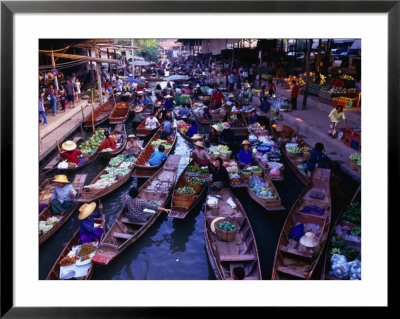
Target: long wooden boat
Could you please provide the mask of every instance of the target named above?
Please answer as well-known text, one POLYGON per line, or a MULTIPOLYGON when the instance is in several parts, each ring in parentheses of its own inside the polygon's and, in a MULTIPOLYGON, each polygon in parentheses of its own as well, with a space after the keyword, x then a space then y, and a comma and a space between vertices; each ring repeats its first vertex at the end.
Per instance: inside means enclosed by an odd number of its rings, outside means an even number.
MULTIPOLYGON (((148 143, 134 164, 135 168, 134 173, 133 171, 132 177, 143 178, 149 178, 154 175, 165 162, 166 161, 162 161, 158 166, 152 166, 148 164, 148 160, 154 151, 153 147, 151 143, 156 140, 160 138, 160 131, 158 131, 148 143)), ((174 148, 176 143, 177 137, 177 132, 176 128, 173 128, 174 133, 171 137, 171 141, 170 142, 171 148, 164 150, 165 154, 168 156, 174 148)))
POLYGON ((192 102, 191 111, 191 112, 194 118, 200 123, 204 125, 210 125, 214 123, 213 119, 207 119, 209 118, 199 116, 195 111, 194 113, 194 107, 197 102, 193 103, 192 102))
POLYGON ((112 124, 120 124, 125 123, 129 115, 129 110, 130 112, 129 106, 129 102, 121 102, 117 103, 109 116, 109 123, 112 124))
POLYGON ((226 280, 233 279, 233 269, 236 267, 243 267, 245 272, 245 280, 262 280, 258 251, 254 235, 248 218, 242 206, 229 188, 225 188, 221 191, 215 192, 209 189, 208 195, 213 196, 219 195, 221 199, 218 202, 218 208, 210 208, 207 204, 204 213, 204 228, 206 249, 210 263, 218 280, 226 280), (216 234, 211 229, 211 224, 216 217, 223 217, 230 222, 236 224, 237 230, 233 241, 228 242, 219 240, 216 234), (230 197, 237 207, 233 209, 227 202, 230 197))
POLYGON ((134 108, 137 106, 139 106, 143 108, 141 112, 141 113, 145 119, 146 118, 151 114, 154 113, 154 105, 153 103, 150 103, 146 104, 137 105, 131 104, 130 107, 130 111, 133 112, 134 112, 134 108))
POLYGON ((117 147, 115 150, 109 151, 100 151, 98 154, 99 157, 104 159, 106 160, 110 160, 111 158, 112 157, 117 155, 121 153, 125 148, 128 140, 127 135, 125 124, 119 124, 114 127, 113 132, 109 135, 113 135, 118 133, 122 135, 123 136, 120 141, 116 141, 117 143, 117 147))
MULTIPOLYGON (((127 217, 127 211, 123 208, 100 244, 99 248, 91 262, 103 265, 107 265, 127 248, 137 241, 154 223, 161 214, 161 211, 158 210, 149 220, 142 224, 132 223, 127 217)), ((180 159, 180 155, 171 155, 163 167, 158 170, 157 173, 144 183, 140 188, 138 198, 148 201, 157 201, 162 207, 166 206, 171 195, 176 179, 178 166, 180 159)))
MULTIPOLYGON (((55 233, 71 216, 75 209, 77 205, 76 199, 73 204, 69 210, 62 216, 56 216, 60 218, 60 219, 50 230, 39 237, 39 246, 43 243, 55 233)), ((77 174, 74 179, 72 185, 77 193, 76 198, 79 197, 83 189, 87 174, 77 174)), ((44 209, 39 215, 39 221, 46 221, 50 217, 54 216, 51 211, 51 207, 50 205, 44 209)))
POLYGON ((253 200, 266 210, 269 211, 282 211, 287 209, 281 204, 281 199, 278 192, 275 187, 269 176, 266 174, 264 174, 263 181, 265 185, 269 188, 275 198, 271 199, 264 199, 259 196, 253 191, 249 185, 250 184, 246 184, 248 194, 253 200))
POLYGON ((142 138, 146 138, 149 136, 153 135, 161 126, 161 124, 155 128, 154 129, 150 129, 146 128, 145 121, 146 123, 146 119, 140 123, 136 129, 137 130, 136 135, 137 137, 142 138))
MULTIPOLYGON (((96 127, 103 123, 108 119, 110 114, 114 108, 116 106, 115 105, 114 101, 107 101, 107 102, 98 107, 94 112, 94 126, 96 127)), ((92 128, 92 113, 90 113, 85 119, 83 123, 83 127, 86 128, 92 128)))
POLYGON ((199 189, 197 193, 192 195, 186 195, 182 196, 176 193, 177 189, 186 185, 187 185, 187 179, 191 176, 196 176, 204 180, 208 176, 203 176, 198 174, 188 173, 187 170, 188 167, 195 166, 192 160, 188 165, 182 172, 179 177, 175 186, 172 196, 171 204, 169 216, 171 218, 183 219, 188 214, 196 207, 199 202, 203 200, 206 193, 207 187, 204 183, 199 189))
POLYGON ((249 133, 247 125, 247 122, 243 113, 229 113, 229 120, 232 124, 231 123, 231 128, 235 136, 246 137, 247 137, 249 133), (238 117, 234 120, 233 121, 230 117, 234 115, 235 115, 238 117))
POLYGON ((329 230, 331 222, 330 173, 330 169, 315 168, 312 179, 299 196, 288 215, 280 235, 276 250, 272 274, 272 280, 291 279, 312 279, 313 273, 321 255, 328 238, 329 230), (310 248, 304 246, 298 241, 289 237, 290 231, 299 224, 304 224, 304 233, 312 231, 316 236, 318 243, 316 247, 310 248), (304 212, 304 208, 311 206, 317 207, 324 215, 309 214, 304 212))
POLYGON ((283 124, 272 124, 271 127, 271 131, 281 149, 282 156, 285 161, 291 168, 294 173, 304 185, 308 184, 311 179, 296 166, 305 161, 301 154, 296 157, 291 157, 291 155, 288 155, 284 146, 285 142, 283 140, 290 141, 294 138, 297 138, 297 143, 299 148, 303 147, 308 145, 303 141, 301 139, 290 126, 283 124))
POLYGON ((47 178, 40 184, 39 189, 39 205, 42 204, 48 204, 48 202, 53 192, 55 187, 55 183, 52 182, 53 178, 47 178))
MULTIPOLYGON (((92 181, 89 185, 85 186, 80 196, 77 200, 79 202, 91 202, 105 196, 109 194, 123 185, 130 179, 134 170, 133 162, 128 173, 122 177, 117 179, 117 181, 111 185, 103 188, 98 189, 94 189, 90 187, 101 179, 101 176, 108 173, 108 168, 112 167, 111 165, 107 165, 107 167, 102 170, 92 181)), ((142 143, 144 141, 139 141, 142 143)))
MULTIPOLYGON (((359 227, 361 226, 347 221, 343 218, 347 209, 349 205, 346 205, 338 217, 336 222, 333 227, 329 236, 329 240, 334 236, 339 235, 344 239, 347 245, 352 248, 357 252, 361 252, 361 241, 356 237, 351 235, 352 229, 357 226, 359 227)), ((325 254, 324 262, 321 274, 321 280, 342 280, 329 273, 331 269, 330 264, 330 260, 332 256, 330 252, 331 246, 329 241, 327 247, 325 254)), ((351 200, 349 204, 353 203, 357 203, 361 204, 361 184, 351 200)))
MULTIPOLYGON (((81 245, 80 238, 79 227, 71 239, 67 244, 54 264, 46 278, 46 280, 60 280, 60 261, 65 257, 72 251, 72 247, 79 245, 81 245)), ((91 265, 86 275, 78 278, 73 279, 80 280, 90 280, 93 275, 94 271, 94 266, 92 262, 91 265)), ((94 223, 101 224, 104 220, 104 216, 102 213, 101 216, 102 217, 94 218, 94 223)), ((104 238, 104 231, 100 241, 104 238)))

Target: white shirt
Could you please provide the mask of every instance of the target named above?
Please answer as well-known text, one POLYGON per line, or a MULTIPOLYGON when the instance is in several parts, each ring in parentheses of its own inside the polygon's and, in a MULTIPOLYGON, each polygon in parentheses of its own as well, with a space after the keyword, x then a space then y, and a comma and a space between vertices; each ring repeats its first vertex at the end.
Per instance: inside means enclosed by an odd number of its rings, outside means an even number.
POLYGON ((145 127, 149 128, 150 129, 155 129, 159 124, 158 120, 154 116, 152 120, 150 117, 148 117, 145 122, 145 127))

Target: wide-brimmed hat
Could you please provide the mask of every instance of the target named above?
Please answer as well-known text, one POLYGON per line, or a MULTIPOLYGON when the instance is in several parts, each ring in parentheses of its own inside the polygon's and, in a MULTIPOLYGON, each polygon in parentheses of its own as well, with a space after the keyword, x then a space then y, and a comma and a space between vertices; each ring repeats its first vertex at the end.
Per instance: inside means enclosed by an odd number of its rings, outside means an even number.
POLYGON ((141 76, 140 79, 145 79, 145 77, 141 76))
POLYGON ((68 140, 62 144, 62 148, 66 151, 71 151, 75 149, 76 149, 77 146, 76 143, 70 140, 68 140))
POLYGON ((201 86, 199 85, 198 83, 196 86, 197 88, 201 86))
POLYGON ((134 108, 134 112, 138 112, 136 113, 141 112, 143 111, 143 107, 139 106, 137 106, 134 108))
POLYGON ((79 209, 80 214, 79 212, 78 219, 81 220, 82 220, 90 216, 94 211, 96 207, 96 203, 94 202, 90 202, 92 203, 86 203, 82 205, 79 209))
POLYGON ((137 138, 136 135, 132 134, 128 135, 128 138, 137 138))
POLYGON ((222 126, 224 129, 229 129, 230 128, 230 124, 228 122, 224 122, 223 121, 222 126))
POLYGON ((143 91, 137 91, 136 94, 139 95, 143 95, 143 91))
POLYGON ((232 98, 233 97, 235 97, 233 93, 232 93, 228 96, 232 98))
POLYGON ((202 141, 198 141, 194 143, 195 145, 200 147, 203 148, 205 147, 203 142, 202 141))
POLYGON ((167 98, 173 98, 173 96, 172 96, 168 94, 167 96, 166 94, 165 98, 169 99, 167 98))
POLYGON ((53 182, 60 183, 71 183, 68 180, 66 175, 57 175, 53 180, 53 182))
POLYGON ((215 129, 217 132, 219 129, 218 125, 212 125, 211 127, 215 129))
POLYGON ((318 244, 318 240, 316 236, 313 232, 306 232, 304 236, 301 237, 299 241, 301 245, 312 248, 317 246, 318 244))
POLYGON ((220 221, 224 221, 227 219, 224 217, 217 217, 211 222, 210 227, 211 231, 214 233, 216 232, 215 225, 216 222, 220 221))
POLYGON ((242 145, 250 145, 251 143, 250 144, 249 140, 244 140, 242 143, 242 145))
POLYGON ((203 139, 203 137, 199 134, 194 134, 192 137, 192 139, 198 140, 199 139, 203 139))

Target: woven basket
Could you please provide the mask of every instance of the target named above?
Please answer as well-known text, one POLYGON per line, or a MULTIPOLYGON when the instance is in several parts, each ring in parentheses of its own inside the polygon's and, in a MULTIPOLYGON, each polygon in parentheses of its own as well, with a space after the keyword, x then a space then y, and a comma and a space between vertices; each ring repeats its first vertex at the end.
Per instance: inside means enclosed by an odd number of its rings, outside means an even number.
POLYGON ((190 198, 178 197, 181 195, 176 195, 174 196, 173 197, 173 206, 181 207, 185 208, 190 207, 193 201, 191 196, 190 198))
MULTIPOLYGON (((222 221, 217 221, 215 224, 216 235, 218 240, 222 241, 229 242, 233 241, 237 232, 237 229, 235 231, 224 231, 217 228, 218 225, 224 221, 220 220, 222 221)), ((237 228, 239 227, 235 224, 236 228, 237 228)))
POLYGON ((254 177, 255 176, 262 177, 263 176, 263 172, 261 171, 257 171, 259 172, 253 172, 254 177))
POLYGON ((195 184, 192 183, 188 181, 188 183, 187 181, 188 186, 192 187, 197 193, 200 192, 201 188, 202 190, 203 185, 195 184))
POLYGON ((252 172, 247 172, 249 173, 245 172, 241 172, 241 175, 243 179, 249 179, 250 175, 251 177, 252 172))
POLYGON ((307 160, 311 157, 311 153, 308 151, 306 151, 301 154, 303 154, 303 158, 306 160, 307 160))
POLYGON ((349 160, 349 164, 351 169, 353 170, 357 170, 357 161, 351 160, 349 160))

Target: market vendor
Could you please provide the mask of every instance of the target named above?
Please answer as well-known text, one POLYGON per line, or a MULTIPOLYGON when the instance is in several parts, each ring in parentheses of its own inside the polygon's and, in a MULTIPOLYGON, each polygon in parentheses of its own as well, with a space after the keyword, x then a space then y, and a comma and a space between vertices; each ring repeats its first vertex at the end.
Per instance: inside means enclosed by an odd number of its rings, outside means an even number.
POLYGON ((210 145, 218 145, 219 142, 218 127, 217 125, 212 125, 210 134, 206 137, 205 142, 209 144, 210 145))
POLYGON ((138 198, 139 192, 136 187, 132 187, 129 191, 129 196, 128 193, 125 197, 125 202, 124 207, 127 211, 127 218, 133 223, 143 224, 150 219, 153 215, 153 213, 149 213, 144 211, 144 209, 147 209, 155 211, 160 210, 168 213, 172 210, 161 207, 155 206, 140 198, 138 198))
POLYGON ((214 109, 219 108, 223 105, 222 104, 225 100, 224 95, 220 92, 222 91, 218 89, 216 93, 213 96, 213 107, 214 109))
POLYGON ((223 130, 220 135, 220 142, 221 144, 230 146, 230 149, 234 141, 234 135, 229 123, 227 122, 223 122, 222 124, 223 130))
POLYGON ((138 139, 134 134, 130 134, 129 136, 128 134, 128 141, 126 145, 124 153, 129 157, 134 156, 137 158, 144 149, 140 143, 139 144, 138 139))
POLYGON ((151 113, 147 119, 146 118, 145 124, 145 128, 148 129, 152 130, 158 127, 160 124, 157 118, 155 117, 155 113, 152 114, 151 113))
POLYGON ((194 143, 195 145, 195 150, 191 153, 190 158, 192 158, 195 166, 197 167, 200 166, 208 166, 210 163, 210 157, 207 151, 205 151, 205 146, 203 142, 202 141, 198 141, 194 143))
POLYGON ((136 128, 142 123, 144 119, 141 112, 143 111, 143 107, 141 106, 137 106, 133 108, 134 114, 134 116, 131 123, 132 125, 132 131, 136 132, 136 128))
POLYGON ((252 151, 251 150, 249 144, 250 146, 250 144, 249 140, 245 140, 242 142, 243 148, 239 153, 238 156, 238 162, 240 169, 242 169, 250 165, 250 166, 253 165, 252 151))
POLYGON ((250 125, 251 124, 256 124, 258 121, 258 115, 257 115, 255 110, 253 110, 250 115, 249 118, 250 125))
MULTIPOLYGON (((79 213, 78 218, 80 221, 80 227, 79 232, 81 244, 89 243, 93 241, 100 241, 102 235, 104 231, 103 227, 105 225, 104 221, 98 225, 94 227, 94 218, 102 216, 100 213, 94 211, 96 207, 95 201, 90 203, 86 203, 82 205, 79 209, 79 213)), ((100 204, 98 209, 102 210, 103 206, 100 204)))
POLYGON ((58 175, 52 180, 56 185, 53 192, 49 200, 49 203, 51 207, 53 215, 59 215, 63 216, 65 212, 66 212, 72 207, 75 197, 77 193, 76 191, 68 180, 66 175, 58 175))
POLYGON ((97 152, 98 152, 104 149, 110 148, 114 150, 116 149, 116 142, 112 136, 111 137, 108 131, 105 131, 104 134, 105 138, 101 145, 98 147, 97 152))
POLYGON ((166 139, 170 137, 173 133, 170 120, 165 120, 165 121, 162 126, 160 130, 160 139, 166 139))
POLYGON ((207 179, 208 186, 209 186, 211 190, 215 191, 219 191, 225 187, 229 187, 230 180, 229 175, 226 169, 223 165, 223 160, 219 157, 218 156, 214 162, 214 167, 213 171, 212 176, 207 179))
POLYGON ((172 109, 174 108, 173 101, 172 103, 173 96, 172 96, 168 94, 165 98, 166 99, 164 105, 164 109, 172 109))
POLYGON ((186 115, 187 116, 191 115, 191 113, 189 109, 183 106, 180 106, 180 108, 178 112, 178 113, 181 118, 186 115))
POLYGON ((324 168, 329 168, 331 163, 330 159, 327 156, 324 152, 324 145, 321 143, 316 143, 315 148, 311 151, 311 155, 309 159, 307 160, 306 165, 307 166, 306 170, 308 175, 311 176, 313 171, 315 167, 324 168))
POLYGON ((199 133, 198 132, 197 124, 195 120, 192 120, 191 125, 187 131, 186 132, 186 136, 190 138, 195 134, 199 133))
POLYGON ((266 95, 264 95, 261 100, 261 103, 260 108, 263 112, 268 113, 270 109, 270 102, 268 100, 268 96, 266 95))
POLYGON ((169 157, 164 153, 165 149, 164 145, 160 144, 162 145, 159 145, 158 150, 152 153, 148 162, 151 166, 155 166, 159 165, 162 161, 167 159, 169 157))
POLYGON ((348 124, 347 120, 343 111, 343 107, 342 105, 338 105, 335 109, 331 111, 328 117, 329 117, 330 129, 328 135, 329 135, 333 138, 335 137, 339 126, 340 120, 342 117, 345 123, 345 127, 348 128, 348 124))
POLYGON ((82 155, 82 152, 76 149, 77 145, 72 141, 68 140, 62 144, 62 149, 66 151, 61 153, 60 154, 61 158, 65 159, 68 161, 66 162, 74 163, 78 166, 80 162, 84 162, 86 160, 83 158, 78 160, 78 156, 82 155))

